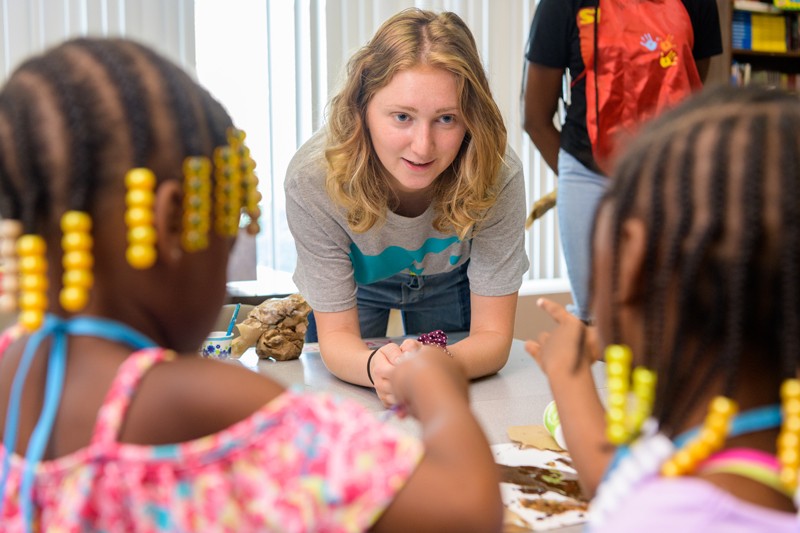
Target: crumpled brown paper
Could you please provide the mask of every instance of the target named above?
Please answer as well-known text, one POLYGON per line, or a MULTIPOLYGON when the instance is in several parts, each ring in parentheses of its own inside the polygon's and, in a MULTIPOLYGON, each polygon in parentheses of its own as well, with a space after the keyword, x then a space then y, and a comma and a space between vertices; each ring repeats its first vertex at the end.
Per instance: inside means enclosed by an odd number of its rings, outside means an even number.
POLYGON ((267 359, 271 358, 280 361, 284 361, 298 358, 301 354, 308 323, 308 315, 312 309, 300 294, 293 294, 283 298, 269 299, 255 307, 249 314, 247 318, 236 326, 240 335, 232 341, 232 357, 240 357, 247 349, 255 344, 256 352, 260 358, 267 359))

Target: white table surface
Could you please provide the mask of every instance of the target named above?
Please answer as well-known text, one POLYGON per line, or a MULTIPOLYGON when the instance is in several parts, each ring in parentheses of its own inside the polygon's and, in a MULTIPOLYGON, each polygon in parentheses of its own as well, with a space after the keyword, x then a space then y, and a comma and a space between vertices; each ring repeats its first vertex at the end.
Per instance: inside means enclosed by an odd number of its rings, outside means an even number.
MULTIPOLYGON (((505 430, 510 426, 541 424, 543 411, 552 398, 547 380, 533 359, 525 352, 523 341, 514 339, 508 362, 497 374, 472 381, 470 388, 470 400, 472 408, 491 445, 510 442, 505 430)), ((346 383, 333 376, 325 367, 318 352, 303 353, 298 360, 283 362, 259 360, 252 347, 238 360, 241 364, 266 375, 286 385, 308 390, 325 391, 344 397, 351 398, 390 423, 401 426, 411 433, 419 435, 419 427, 412 419, 401 420, 386 410, 372 389, 346 383)), ((604 392, 605 386, 604 364, 596 363, 592 368, 599 391, 604 392)), ((558 529, 561 532, 582 531, 581 525, 558 529)))

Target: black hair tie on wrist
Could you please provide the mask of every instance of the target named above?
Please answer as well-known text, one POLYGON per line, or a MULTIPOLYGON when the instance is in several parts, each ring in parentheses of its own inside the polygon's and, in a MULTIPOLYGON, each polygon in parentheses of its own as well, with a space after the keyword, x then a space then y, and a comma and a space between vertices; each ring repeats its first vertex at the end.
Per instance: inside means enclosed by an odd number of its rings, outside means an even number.
POLYGON ((371 368, 370 370, 371 361, 374 355, 378 352, 380 348, 376 348, 369 356, 367 362, 367 373, 370 383, 374 385, 374 383, 373 379, 371 375, 371 368))

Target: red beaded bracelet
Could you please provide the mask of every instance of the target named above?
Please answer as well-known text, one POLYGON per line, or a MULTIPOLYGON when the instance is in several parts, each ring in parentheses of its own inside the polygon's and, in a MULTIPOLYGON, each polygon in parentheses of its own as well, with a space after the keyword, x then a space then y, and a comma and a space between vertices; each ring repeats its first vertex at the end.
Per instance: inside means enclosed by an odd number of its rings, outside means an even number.
POLYGON ((437 330, 420 335, 416 340, 424 345, 433 345, 442 348, 448 356, 453 357, 453 354, 447 349, 447 334, 441 330, 437 330))

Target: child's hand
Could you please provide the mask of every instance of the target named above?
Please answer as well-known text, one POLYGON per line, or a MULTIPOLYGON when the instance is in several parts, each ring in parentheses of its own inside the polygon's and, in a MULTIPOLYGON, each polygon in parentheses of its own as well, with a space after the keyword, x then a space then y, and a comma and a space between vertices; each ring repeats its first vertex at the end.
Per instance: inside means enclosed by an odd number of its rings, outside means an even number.
POLYGON ((578 318, 571 314, 562 306, 548 299, 542 298, 537 301, 537 305, 549 314, 557 324, 553 332, 544 332, 539 335, 536 340, 528 340, 525 344, 526 351, 531 354, 547 377, 572 371, 587 361, 592 362, 599 358, 599 349, 597 343, 595 328, 585 326, 578 318))
POLYGON ((466 403, 468 399, 468 382, 460 365, 438 347, 418 344, 419 348, 414 351, 406 351, 399 361, 390 377, 394 399, 407 413, 419 419, 427 407, 440 408, 448 399, 466 403))
POLYGON ((390 343, 380 348, 373 358, 371 365, 371 372, 375 385, 376 392, 386 408, 398 404, 392 389, 390 377, 393 372, 396 365, 410 354, 416 352, 422 348, 423 344, 414 339, 407 339, 399 346, 394 343, 390 343))

